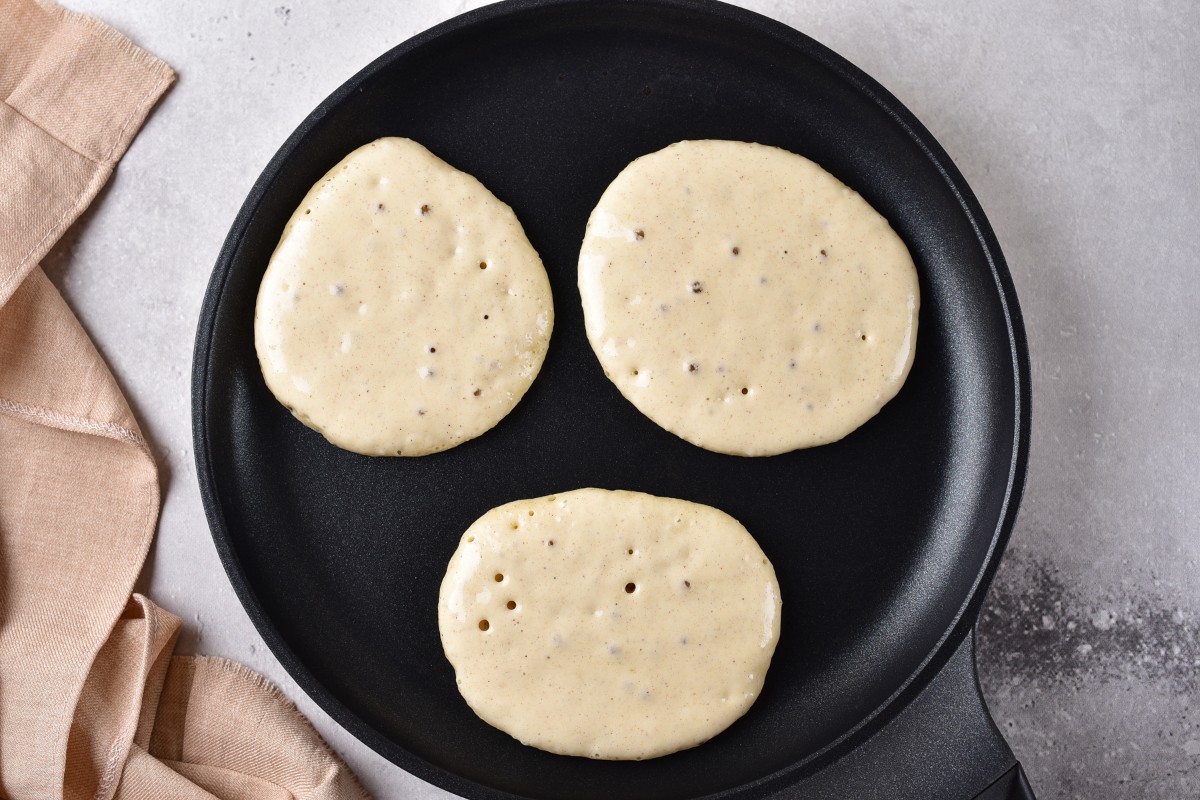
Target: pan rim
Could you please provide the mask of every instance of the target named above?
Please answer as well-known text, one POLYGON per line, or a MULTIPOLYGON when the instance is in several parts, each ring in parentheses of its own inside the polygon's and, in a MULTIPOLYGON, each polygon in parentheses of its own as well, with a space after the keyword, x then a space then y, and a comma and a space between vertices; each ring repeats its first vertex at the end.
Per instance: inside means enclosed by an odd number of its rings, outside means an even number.
POLYGON ((205 413, 213 371, 212 357, 217 315, 245 235, 271 185, 313 129, 360 87, 395 62, 462 30, 569 7, 581 11, 634 5, 677 13, 708 17, 764 35, 816 61, 891 117, 935 168, 968 219, 992 275, 1007 331, 1014 381, 1013 447, 1000 514, 980 569, 946 630, 919 664, 887 698, 836 739, 801 760, 751 782, 710 794, 708 798, 760 795, 816 772, 888 724, 933 678, 972 630, 1015 523, 1025 483, 1030 443, 1031 395, 1028 345, 1013 281, 997 240, 976 197, 944 149, 918 119, 884 87, 846 59, 798 30, 755 12, 712 0, 506 0, 446 20, 389 49, 360 70, 318 105, 287 138, 256 179, 229 229, 205 292, 197 330, 192 373, 192 416, 194 453, 202 501, 216 550, 236 595, 260 635, 292 679, 326 713, 361 742, 414 776, 457 794, 477 798, 513 798, 521 796, 467 779, 421 757, 379 732, 338 700, 308 669, 283 638, 262 605, 235 552, 230 529, 222 513, 205 413))

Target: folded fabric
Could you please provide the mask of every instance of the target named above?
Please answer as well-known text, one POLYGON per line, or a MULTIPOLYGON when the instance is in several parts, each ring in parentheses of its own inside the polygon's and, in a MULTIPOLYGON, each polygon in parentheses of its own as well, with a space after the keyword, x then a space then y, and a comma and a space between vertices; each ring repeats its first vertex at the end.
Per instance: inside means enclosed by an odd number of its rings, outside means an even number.
POLYGON ((261 677, 226 659, 172 656, 180 620, 132 591, 157 524, 160 500, 156 464, 126 401, 94 346, 38 263, 102 187, 174 74, 168 66, 98 21, 39 0, 0 0, 0 349, 0 796, 14 800, 64 798, 308 798, 337 800, 367 797, 351 774, 292 705, 261 677))

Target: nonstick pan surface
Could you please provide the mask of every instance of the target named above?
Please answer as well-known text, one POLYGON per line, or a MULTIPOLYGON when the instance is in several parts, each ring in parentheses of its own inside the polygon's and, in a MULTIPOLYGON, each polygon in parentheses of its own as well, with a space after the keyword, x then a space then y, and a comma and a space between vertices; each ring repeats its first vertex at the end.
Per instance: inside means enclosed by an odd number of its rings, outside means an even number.
POLYGON ((1028 439, 1028 359, 1011 279, 979 205, 946 154, 909 111, 869 77, 805 35, 757 15, 712 2, 548 2, 516 0, 452 19, 383 55, 321 104, 274 156, 244 203, 216 265, 200 319, 194 367, 194 424, 198 473, 214 540, 236 591, 269 646, 300 685, 340 723, 399 766, 453 791, 473 797, 686 798, 713 794, 748 795, 813 771, 889 722, 967 637, 1012 525, 1024 473, 1028 439), (811 157, 865 197, 906 241, 918 266, 922 296, 916 361, 902 392, 865 426, 838 443, 769 458, 740 458, 703 451, 669 434, 641 415, 606 379, 586 340, 576 282, 576 257, 588 214, 609 182, 632 159, 683 139, 757 140, 811 157), (505 502, 588 486, 629 489, 710 504, 735 516, 753 533, 776 568, 784 602, 781 639, 762 695, 743 720, 701 747, 645 763, 599 762, 551 755, 522 745, 476 718, 459 695, 439 642, 436 615, 439 582, 462 531, 484 511, 505 502), (253 311, 258 284, 287 219, 309 187, 349 151, 380 136, 409 136, 481 181, 514 209, 549 271, 557 322, 545 365, 523 402, 490 433, 444 453, 418 458, 368 458, 339 450, 291 417, 266 389, 253 349, 253 311))

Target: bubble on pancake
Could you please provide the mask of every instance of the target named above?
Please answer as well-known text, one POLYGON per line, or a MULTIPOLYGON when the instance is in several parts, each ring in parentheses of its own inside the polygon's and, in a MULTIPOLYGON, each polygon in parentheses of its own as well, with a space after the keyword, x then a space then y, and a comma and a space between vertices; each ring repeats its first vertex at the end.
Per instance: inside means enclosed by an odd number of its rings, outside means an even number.
POLYGON ((464 534, 448 566, 439 597, 439 632, 462 696, 482 719, 530 745, 561 754, 607 759, 648 759, 693 746, 714 736, 747 711, 761 689, 779 634, 780 596, 773 569, 753 538, 735 519, 712 507, 637 493, 586 489, 503 505, 482 515, 464 534))

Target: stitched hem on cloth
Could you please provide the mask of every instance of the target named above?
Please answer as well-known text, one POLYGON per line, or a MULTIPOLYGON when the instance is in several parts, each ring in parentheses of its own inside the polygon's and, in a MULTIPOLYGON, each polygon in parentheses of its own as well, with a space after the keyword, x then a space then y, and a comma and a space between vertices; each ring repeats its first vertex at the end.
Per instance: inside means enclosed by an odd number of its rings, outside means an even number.
MULTIPOLYGON (((94 800, 107 800, 113 796, 117 789, 135 737, 140 718, 141 707, 144 703, 145 681, 135 696, 135 706, 111 744, 94 796, 94 800)), ((158 639, 158 617, 154 614, 146 612, 146 603, 151 601, 136 594, 132 597, 141 607, 147 630, 142 643, 141 662, 141 673, 148 676, 152 672, 154 661, 153 645, 158 639)))
POLYGON ((146 440, 138 433, 114 423, 102 422, 72 415, 46 408, 13 401, 6 398, 0 398, 0 412, 38 424, 68 431, 102 436, 134 444, 152 457, 146 440))

